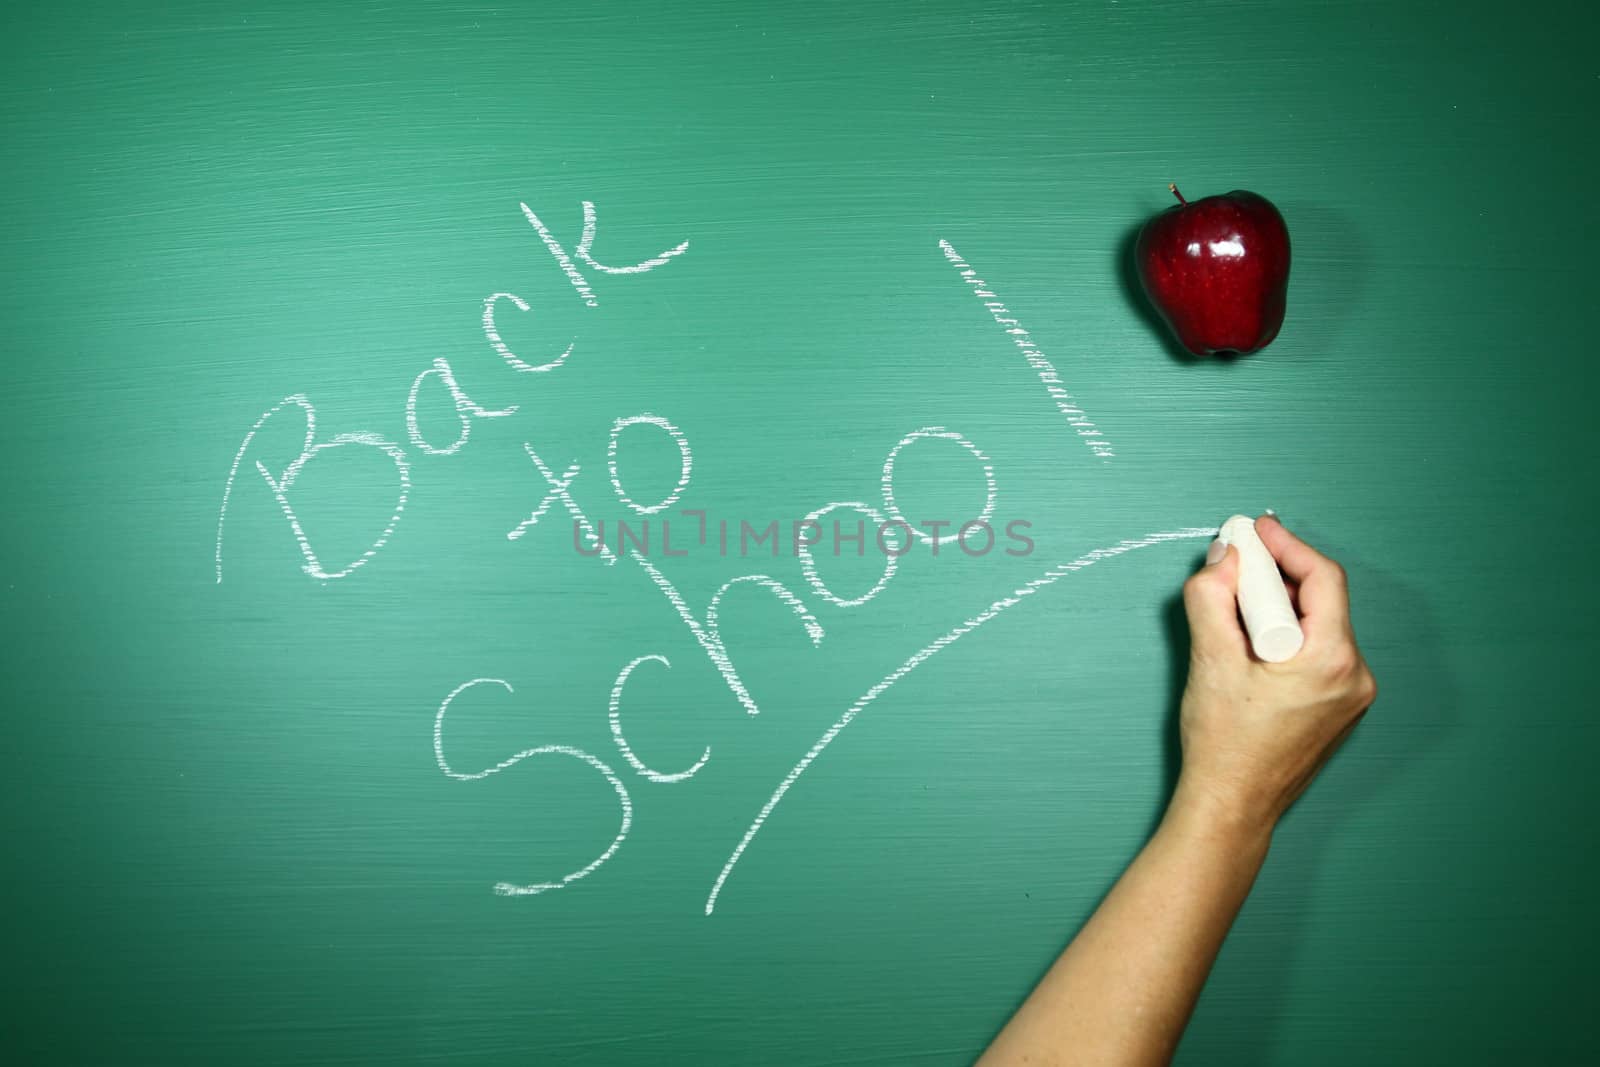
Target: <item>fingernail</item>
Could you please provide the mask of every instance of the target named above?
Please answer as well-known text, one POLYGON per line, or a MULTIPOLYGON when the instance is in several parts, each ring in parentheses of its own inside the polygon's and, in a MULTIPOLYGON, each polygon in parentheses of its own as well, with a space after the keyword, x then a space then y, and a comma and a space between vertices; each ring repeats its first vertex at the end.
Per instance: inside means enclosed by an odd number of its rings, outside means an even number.
POLYGON ((1226 556, 1228 545, 1220 540, 1214 540, 1209 547, 1206 556, 1206 563, 1208 566, 1217 564, 1226 556))

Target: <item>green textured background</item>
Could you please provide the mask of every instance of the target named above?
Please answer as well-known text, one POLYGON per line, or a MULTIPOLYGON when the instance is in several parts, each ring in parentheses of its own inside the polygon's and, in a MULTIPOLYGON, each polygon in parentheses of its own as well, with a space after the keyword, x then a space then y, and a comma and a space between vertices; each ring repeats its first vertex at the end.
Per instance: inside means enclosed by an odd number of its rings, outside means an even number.
MULTIPOLYGON (((1172 599, 1200 543, 1147 548, 1065 579, 936 655, 871 705, 797 783, 704 915, 711 882, 767 795, 829 722, 911 653, 1054 563, 1119 540, 1270 506, 1351 568, 1359 633, 1383 687, 1379 706, 1290 818, 1209 984, 1179 1058, 1190 1064, 1575 1063, 1587 1053, 1594 936, 1594 399, 1596 18, 1587 4, 1111 2, 1052 4, 109 4, 8 10, 1 42, 4 581, 6 1058, 27 1063, 960 1063, 973 1058, 1141 843, 1164 796, 1182 633, 1172 599), (887 450, 919 426, 958 428, 993 459, 1003 517, 1032 521, 1039 551, 1028 559, 909 556, 882 596, 848 611, 815 601, 794 558, 659 560, 697 613, 723 581, 762 567, 806 596, 828 635, 812 649, 792 616, 757 590, 729 595, 722 632, 763 713, 747 717, 666 600, 632 562, 610 568, 575 556, 559 510, 521 542, 504 536, 544 495, 522 443, 540 450, 596 518, 622 515, 604 477, 611 420, 647 410, 672 418, 695 449, 685 507, 765 523, 839 500, 875 500, 887 450), (1296 241, 1287 326, 1267 352, 1231 364, 1178 360, 1128 291, 1125 248, 1176 179, 1190 197, 1249 187, 1280 204, 1296 241), (295 418, 269 423, 240 471, 217 585, 214 532, 228 465, 254 419, 297 391, 317 404, 319 439, 366 430, 406 445, 415 484, 392 541, 346 580, 314 582, 252 461, 283 468, 300 448, 295 418), (527 900, 494 897, 493 882, 548 880, 587 862, 616 832, 615 795, 578 761, 544 757, 480 782, 449 781, 434 764, 431 727, 444 694, 471 677, 505 678, 516 694, 477 688, 452 709, 449 758, 472 771, 539 744, 578 745, 622 771, 635 809, 627 843, 590 878, 527 900), (1096 461, 936 246, 949 239, 1031 331, 1118 454, 1096 461), (424 456, 407 443, 403 404, 412 378, 442 356, 474 399, 518 414, 480 421, 458 455, 424 456), (584 308, 517 208, 526 200, 571 248, 584 199, 598 204, 597 258, 626 264, 688 239, 688 254, 642 277, 592 277, 600 307, 584 308), (651 652, 625 698, 629 739, 650 764, 672 771, 713 749, 696 778, 666 786, 633 775, 610 739, 606 700, 619 667, 651 652), (535 311, 500 310, 506 339, 528 358, 579 338, 570 361, 552 374, 512 374, 483 340, 482 299, 516 291, 535 311)), ((346 448, 307 466, 294 501, 328 560, 357 554, 391 510, 395 476, 375 451, 346 448)), ((970 514, 981 490, 974 462, 946 441, 908 450, 895 482, 917 514, 970 514)), ((627 432, 622 476, 643 498, 670 484, 677 457, 663 437, 627 432)), ((423 423, 442 442, 455 424, 433 381, 423 423)))

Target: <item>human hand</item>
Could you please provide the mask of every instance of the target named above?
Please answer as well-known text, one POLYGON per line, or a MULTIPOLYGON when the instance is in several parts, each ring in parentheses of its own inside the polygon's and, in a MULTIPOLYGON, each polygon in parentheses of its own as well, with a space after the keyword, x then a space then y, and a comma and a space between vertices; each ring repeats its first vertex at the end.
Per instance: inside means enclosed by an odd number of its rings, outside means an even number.
POLYGON ((1173 805, 1186 809, 1203 808, 1266 833, 1304 790, 1364 714, 1376 697, 1376 683, 1356 644, 1350 624, 1345 570, 1286 530, 1273 516, 1257 519, 1256 531, 1277 562, 1300 616, 1306 643, 1292 659, 1277 664, 1254 658, 1239 619, 1236 598, 1240 559, 1238 548, 1213 543, 1206 565, 1184 584, 1184 601, 1191 632, 1191 663, 1179 717, 1184 760, 1173 805))

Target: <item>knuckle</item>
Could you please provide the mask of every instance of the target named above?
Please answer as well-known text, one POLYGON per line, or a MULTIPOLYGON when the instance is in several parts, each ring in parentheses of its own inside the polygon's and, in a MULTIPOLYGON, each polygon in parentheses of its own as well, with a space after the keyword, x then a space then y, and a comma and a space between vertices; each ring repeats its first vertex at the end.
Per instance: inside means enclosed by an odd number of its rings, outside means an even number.
POLYGON ((1206 572, 1200 571, 1190 576, 1183 584, 1183 594, 1186 601, 1205 596, 1214 578, 1206 572))
POLYGON ((1348 587, 1348 571, 1344 566, 1335 560, 1327 559, 1324 565, 1325 572, 1331 581, 1342 587, 1348 587))
POLYGON ((1327 651, 1324 661, 1324 666, 1329 675, 1336 679, 1343 680, 1351 678, 1361 665, 1360 657, 1351 644, 1340 642, 1327 651))
POLYGON ((1363 704, 1363 714, 1366 707, 1370 707, 1376 700, 1379 690, 1377 682, 1371 671, 1363 667, 1357 683, 1357 693, 1363 704))

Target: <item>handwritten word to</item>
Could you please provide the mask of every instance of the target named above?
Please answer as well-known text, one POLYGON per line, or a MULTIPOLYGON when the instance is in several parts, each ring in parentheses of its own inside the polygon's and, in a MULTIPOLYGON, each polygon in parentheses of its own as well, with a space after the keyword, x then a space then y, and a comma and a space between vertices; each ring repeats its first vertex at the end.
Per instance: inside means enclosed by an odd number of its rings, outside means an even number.
MULTIPOLYGON (((876 599, 899 574, 898 560, 914 539, 933 549, 956 543, 971 556, 965 537, 974 529, 991 530, 1001 493, 992 461, 969 437, 943 426, 923 426, 903 436, 889 448, 878 476, 878 501, 844 500, 821 504, 795 525, 794 554, 807 590, 832 609, 855 610, 876 599), (957 450, 975 464, 981 484, 974 515, 962 522, 910 521, 895 494, 895 467, 905 451, 920 444, 957 450), (822 518, 851 512, 877 527, 885 565, 871 586, 853 596, 839 593, 824 582, 816 552, 822 518), (883 529, 903 527, 902 550, 891 551, 883 544, 883 529)), ((404 514, 412 483, 413 458, 404 446, 367 430, 318 439, 316 409, 306 394, 294 393, 265 411, 246 432, 230 464, 218 517, 214 573, 222 582, 224 530, 238 472, 264 425, 289 407, 298 408, 306 424, 300 455, 277 472, 255 459, 254 468, 281 509, 300 550, 305 574, 324 581, 346 578, 373 559, 389 541, 404 514), (293 507, 292 492, 303 471, 318 455, 342 447, 374 448, 388 458, 394 470, 395 502, 392 515, 356 559, 330 566, 314 550, 293 507)), ((572 529, 575 549, 610 566, 626 558, 660 591, 747 716, 761 712, 728 652, 719 621, 723 600, 743 585, 765 592, 787 608, 813 648, 826 638, 824 625, 802 597, 777 578, 761 573, 737 575, 722 584, 699 611, 691 607, 665 572, 649 556, 647 542, 606 544, 603 523, 591 520, 574 491, 582 472, 579 463, 554 464, 529 441, 522 446, 535 472, 538 499, 526 518, 504 534, 511 541, 522 541, 558 508, 572 529)), ((1155 545, 1214 536, 1214 527, 1186 527, 1119 541, 1046 569, 911 654, 856 699, 804 754, 773 791, 714 878, 703 910, 710 916, 739 860, 799 778, 859 714, 919 665, 1029 597, 1092 565, 1155 545)), ((692 485, 693 453, 685 431, 663 415, 645 412, 614 419, 606 441, 607 473, 612 496, 643 521, 679 504, 692 485), (676 483, 658 499, 639 500, 624 487, 618 461, 624 436, 652 432, 666 435, 681 457, 676 483)), ((587 864, 553 881, 494 883, 494 893, 521 898, 560 889, 594 873, 621 848, 633 823, 633 802, 625 780, 613 766, 588 751, 559 743, 531 746, 479 771, 458 771, 446 756, 445 721, 457 699, 484 686, 516 694, 505 678, 475 677, 456 686, 440 701, 433 721, 433 749, 438 770, 453 781, 478 781, 536 757, 562 757, 583 763, 606 781, 617 795, 618 830, 587 864)), ((519 407, 489 408, 463 391, 448 361, 439 358, 413 378, 404 405, 407 442, 423 456, 453 456, 468 445, 475 420, 512 417, 519 407), (456 422, 453 432, 425 431, 418 414, 418 397, 424 388, 444 389, 452 401, 456 422)), ((947 241, 939 248, 1038 376, 1049 398, 1096 457, 1108 461, 1115 451, 1062 384, 1058 371, 991 289, 947 241)), ((518 207, 585 307, 598 308, 600 299, 585 270, 608 276, 632 276, 663 268, 690 249, 687 241, 630 266, 607 266, 594 257, 598 213, 593 202, 583 201, 580 238, 571 252, 526 202, 518 207)), ((629 743, 623 725, 624 698, 636 672, 648 664, 673 669, 665 654, 645 651, 620 666, 611 689, 606 719, 621 765, 652 784, 675 784, 693 779, 713 758, 710 746, 686 768, 658 770, 629 743)), ((481 330, 491 350, 515 373, 549 373, 566 365, 579 341, 576 337, 559 353, 526 358, 509 348, 496 319, 507 304, 521 314, 531 314, 532 306, 516 293, 497 290, 481 303, 481 330)), ((707 513, 701 508, 680 511, 699 518, 699 543, 707 543, 707 513)), ((726 555, 727 524, 720 523, 720 543, 726 555)), ((777 523, 768 527, 776 557, 777 523)))

